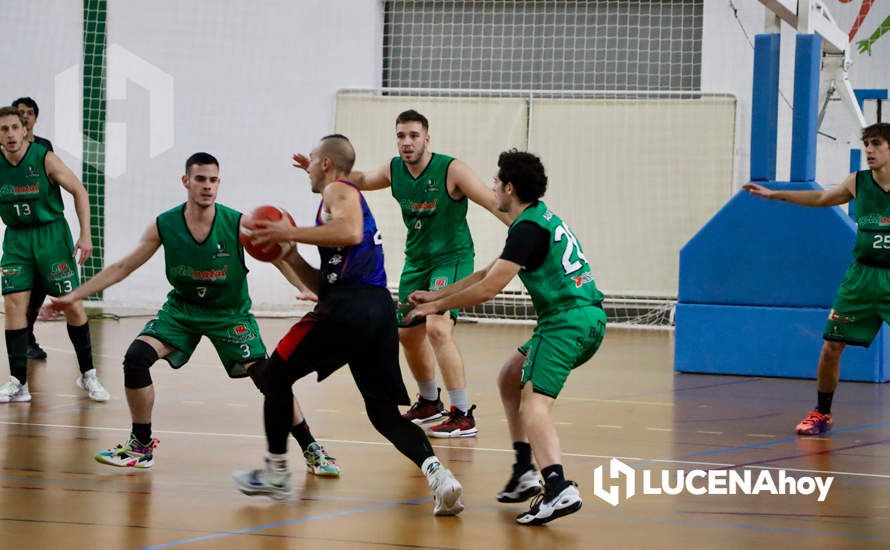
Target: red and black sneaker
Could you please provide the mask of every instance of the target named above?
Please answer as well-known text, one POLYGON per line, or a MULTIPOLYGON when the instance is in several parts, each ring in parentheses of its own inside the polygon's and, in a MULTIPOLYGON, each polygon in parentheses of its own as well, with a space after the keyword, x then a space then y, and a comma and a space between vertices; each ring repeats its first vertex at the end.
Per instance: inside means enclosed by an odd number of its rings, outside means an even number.
POLYGON ((429 429, 428 433, 429 437, 442 438, 474 437, 478 433, 473 415, 473 410, 477 407, 474 405, 465 413, 453 406, 448 414, 448 418, 443 422, 429 429))
POLYGON ((441 388, 437 388, 437 396, 436 400, 429 400, 425 399, 419 394, 417 394, 417 401, 402 416, 416 424, 421 424, 437 420, 447 415, 443 402, 440 400, 441 388))
POLYGON ((797 434, 802 435, 819 435, 830 431, 832 426, 832 419, 831 414, 823 414, 816 410, 810 410, 807 415, 796 427, 797 434))

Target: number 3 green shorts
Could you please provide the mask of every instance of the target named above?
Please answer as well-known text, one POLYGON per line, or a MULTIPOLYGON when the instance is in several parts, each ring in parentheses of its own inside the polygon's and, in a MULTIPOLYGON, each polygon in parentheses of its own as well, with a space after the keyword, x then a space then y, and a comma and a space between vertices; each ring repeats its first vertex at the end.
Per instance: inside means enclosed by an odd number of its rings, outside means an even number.
POLYGON ((140 334, 155 338, 175 349, 165 359, 174 368, 180 368, 188 361, 202 337, 207 336, 213 345, 229 376, 233 378, 240 378, 248 375, 244 365, 265 357, 266 349, 262 341, 257 322, 252 314, 214 310, 173 299, 168 299, 159 312, 156 318, 147 323, 140 334))
POLYGON ((2 295, 30 290, 36 286, 42 286, 50 296, 60 296, 74 290, 79 284, 78 267, 73 256, 74 245, 68 224, 64 218, 41 225, 18 228, 7 227, 3 241, 3 251, 0 267, 2 274, 2 295))
POLYGON ((519 350, 526 358, 522 367, 521 387, 531 380, 535 392, 554 398, 558 396, 572 370, 583 364, 595 354, 602 342, 606 328, 606 315, 602 308, 595 306, 587 306, 566 310, 539 320, 532 337, 519 350))

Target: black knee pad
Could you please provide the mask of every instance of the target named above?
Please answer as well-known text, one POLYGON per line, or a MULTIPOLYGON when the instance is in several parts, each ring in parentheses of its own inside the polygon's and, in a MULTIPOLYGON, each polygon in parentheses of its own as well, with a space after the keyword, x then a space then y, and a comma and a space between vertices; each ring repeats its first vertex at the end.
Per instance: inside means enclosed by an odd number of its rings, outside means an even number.
POLYGON ((132 389, 140 389, 148 386, 152 384, 149 368, 157 361, 158 355, 152 346, 142 340, 136 339, 132 343, 125 354, 123 363, 125 388, 132 389))

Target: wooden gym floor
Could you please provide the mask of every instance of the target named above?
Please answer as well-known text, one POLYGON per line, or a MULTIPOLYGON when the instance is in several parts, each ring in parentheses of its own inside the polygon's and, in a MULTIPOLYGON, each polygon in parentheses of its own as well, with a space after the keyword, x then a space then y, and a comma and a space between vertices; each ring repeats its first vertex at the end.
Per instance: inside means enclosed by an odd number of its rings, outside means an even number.
MULTIPOLYGON (((30 364, 31 404, 0 404, 0 549, 69 548, 501 548, 888 548, 890 542, 890 414, 884 405, 890 396, 888 385, 842 384, 835 400, 835 432, 823 438, 796 438, 792 429, 815 400, 813 381, 673 374, 671 332, 610 329, 599 355, 572 375, 554 410, 568 477, 577 481, 585 504, 578 513, 538 528, 515 526, 513 519, 526 505, 497 503, 493 497, 506 481, 512 461, 511 446, 494 382, 501 362, 530 332, 529 325, 459 324, 455 334, 465 360, 480 433, 477 438, 433 442, 437 453, 463 483, 466 510, 457 518, 434 518, 430 492, 419 470, 384 441, 369 425, 347 368, 320 385, 308 378, 294 387, 313 430, 344 469, 341 479, 319 479, 305 474, 297 445, 290 441, 296 496, 285 504, 239 494, 230 479, 230 470, 259 466, 264 447, 260 396, 248 380, 228 380, 210 345, 203 341, 191 363, 178 372, 159 362, 152 370, 158 395, 152 425, 160 441, 154 468, 145 472, 118 469, 93 462, 93 454, 125 440, 131 423, 123 396, 121 356, 146 318, 93 321, 94 351, 101 378, 113 397, 108 403, 92 403, 73 385, 77 370, 63 322, 38 324, 38 338, 49 353, 49 361, 30 364), (694 496, 637 495, 614 508, 593 494, 594 469, 614 457, 638 468, 661 470, 725 468, 786 469, 790 475, 831 475, 836 478, 826 501, 820 504, 814 495, 694 496)), ((261 319, 266 342, 271 348, 290 325, 289 319, 261 319)), ((409 392, 417 388, 405 370, 409 392)))

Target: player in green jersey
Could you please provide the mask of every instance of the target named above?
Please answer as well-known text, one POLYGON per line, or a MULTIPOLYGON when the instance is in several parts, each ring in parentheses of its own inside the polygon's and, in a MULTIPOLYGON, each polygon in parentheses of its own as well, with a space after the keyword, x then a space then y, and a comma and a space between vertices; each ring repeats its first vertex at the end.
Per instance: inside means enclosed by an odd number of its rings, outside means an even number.
MULTIPOLYGON (((88 196, 84 186, 56 155, 37 143, 29 142, 21 115, 14 106, 0 108, 0 142, 3 146, 0 162, 0 216, 7 227, 3 241, 2 272, 2 288, 5 312, 5 334, 11 374, 10 380, 0 387, 0 402, 26 402, 31 400, 27 379, 28 322, 26 313, 32 289, 37 286, 56 296, 69 292, 79 284, 77 265, 85 262, 92 253, 88 196), (80 226, 80 236, 75 244, 64 216, 61 188, 72 194, 80 226)), ((81 300, 70 302, 64 310, 69 337, 75 350, 81 374, 75 381, 94 401, 106 401, 110 396, 98 379, 93 363, 88 319, 81 300)))
MULTIPOLYGON (((422 114, 410 109, 397 115, 395 127, 399 155, 377 170, 366 172, 353 171, 349 178, 360 190, 390 189, 400 206, 407 233, 404 266, 399 285, 399 336, 408 364, 419 387, 419 397, 404 416, 418 424, 431 422, 447 416, 444 421, 429 428, 428 435, 441 438, 476 436, 477 428, 468 399, 464 364, 453 338, 453 326, 457 319, 458 309, 444 310, 410 324, 403 322, 404 314, 411 308, 406 299, 413 291, 443 288, 473 272, 474 248, 466 218, 469 199, 490 211, 506 223, 506 218, 497 210, 492 193, 477 177, 469 166, 457 159, 430 151, 429 146, 429 122, 422 114), (435 372, 437 362, 452 404, 447 413, 439 396, 435 372)), ((294 155, 295 165, 305 169, 308 165, 308 157, 294 155)))
POLYGON ((857 236, 853 254, 855 260, 849 267, 839 288, 823 333, 824 340, 817 368, 817 406, 795 427, 799 435, 817 435, 829 431, 832 426, 831 405, 839 380, 841 355, 846 345, 869 346, 884 322, 890 322, 890 239, 890 123, 877 123, 863 129, 862 134, 869 169, 852 173, 837 187, 825 190, 806 190, 800 191, 772 190, 757 184, 750 183, 742 186, 752 194, 768 199, 785 201, 804 206, 823 207, 842 205, 856 198, 857 236))
POLYGON ((558 435, 549 414, 570 372, 590 359, 600 346, 605 332, 606 316, 602 308, 603 295, 597 288, 589 265, 578 240, 563 221, 540 200, 546 191, 547 179, 541 160, 532 154, 511 150, 500 155, 494 185, 497 207, 512 221, 501 256, 487 267, 440 291, 416 291, 408 299, 417 306, 405 317, 409 319, 452 308, 476 305, 492 299, 518 274, 528 291, 539 318, 532 337, 509 357, 499 373, 498 384, 517 458, 510 480, 497 499, 502 502, 521 502, 541 492, 541 482, 531 460, 532 449, 544 479, 544 493, 532 501, 530 509, 515 518, 519 524, 538 525, 577 511, 582 505, 576 483, 564 478, 558 435))
MULTIPOLYGON (((187 202, 161 214, 144 231, 135 249, 126 257, 107 267, 72 293, 53 300, 53 306, 61 308, 119 282, 147 261, 163 246, 167 279, 173 288, 156 318, 148 322, 126 352, 123 363, 126 394, 132 417, 132 432, 127 442, 94 456, 98 462, 123 467, 148 468, 153 465, 153 451, 158 441, 151 436, 151 416, 155 394, 149 369, 161 357, 174 368, 180 368, 187 362, 203 335, 210 339, 229 376, 233 378, 250 377, 261 391, 265 391, 264 375, 266 362, 266 351, 255 319, 251 313, 243 248, 239 240, 240 213, 215 201, 220 181, 218 160, 206 153, 196 153, 187 160, 182 183, 187 191, 187 202)), ((308 469, 317 475, 337 476, 341 470, 313 438, 295 399, 294 425, 291 432, 303 449, 308 469)))
MULTIPOLYGON (((28 333, 29 342, 26 356, 30 359, 43 360, 47 359, 47 354, 37 342, 34 333, 34 325, 39 316, 43 320, 54 319, 59 313, 48 307, 41 309, 48 293, 36 282, 32 289, 27 312, 28 333)), ((19 97, 10 104, 17 109, 22 118, 23 123, 27 131, 26 136, 27 141, 37 143, 44 146, 50 151, 54 150, 51 141, 45 138, 38 136, 34 133, 39 115, 39 106, 31 97, 19 97)))

